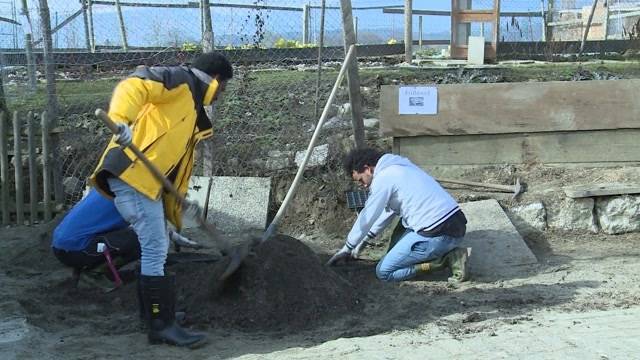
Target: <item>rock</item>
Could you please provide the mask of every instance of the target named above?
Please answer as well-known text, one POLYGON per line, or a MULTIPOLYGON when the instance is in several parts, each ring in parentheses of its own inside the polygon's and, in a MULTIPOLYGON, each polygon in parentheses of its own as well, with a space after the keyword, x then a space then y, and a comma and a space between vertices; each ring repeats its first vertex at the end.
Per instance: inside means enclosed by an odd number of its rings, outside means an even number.
POLYGON ((598 198, 596 205, 596 212, 601 229, 608 234, 618 234, 637 231, 640 231, 640 196, 627 195, 614 197, 598 198))
MULTIPOLYGON (((334 116, 324 122, 322 129, 335 129, 347 127, 349 124, 341 118, 337 116, 334 116)), ((312 132, 315 130, 316 124, 314 124, 306 131, 308 132, 312 132)))
MULTIPOLYGON (((310 168, 325 165, 328 157, 328 151, 329 147, 328 144, 322 144, 324 145, 316 146, 313 150, 308 162, 306 168, 310 168)), ((295 164, 299 167, 302 163, 306 154, 306 150, 304 151, 298 151, 295 156, 295 164)))
POLYGON ((293 152, 287 151, 272 150, 267 153, 268 157, 265 162, 264 165, 267 170, 276 171, 285 169, 290 167, 292 163, 291 160, 293 156, 293 152))
POLYGON ((547 206, 547 223, 550 228, 572 231, 576 230, 589 231, 594 233, 598 233, 598 227, 595 222, 595 218, 593 213, 595 201, 591 198, 572 199, 568 198, 553 207, 547 206))
POLYGON ((542 202, 536 202, 529 204, 515 207, 510 209, 507 213, 510 219, 521 235, 525 237, 537 234, 545 230, 547 226, 546 219, 546 210, 542 202))
POLYGON ((374 129, 378 127, 379 125, 379 120, 375 118, 369 118, 363 120, 364 128, 367 129, 374 129))
POLYGON ((351 117, 351 104, 349 103, 345 103, 339 107, 337 115, 339 117, 342 119, 347 119, 351 117))

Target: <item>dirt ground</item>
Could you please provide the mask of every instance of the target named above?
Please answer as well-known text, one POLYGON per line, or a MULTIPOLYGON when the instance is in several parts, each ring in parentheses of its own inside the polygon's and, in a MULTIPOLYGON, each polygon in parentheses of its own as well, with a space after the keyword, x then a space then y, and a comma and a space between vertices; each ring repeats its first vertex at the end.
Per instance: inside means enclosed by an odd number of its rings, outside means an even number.
MULTIPOLYGON (((327 268, 322 265, 341 238, 313 242, 314 251, 302 241, 282 235, 255 252, 222 292, 212 292, 210 284, 216 263, 191 263, 172 265, 169 269, 177 273, 179 292, 179 309, 188 311, 188 326, 208 333, 209 343, 200 349, 188 350, 164 346, 148 346, 139 322, 133 283, 111 293, 88 287, 71 287, 70 272, 59 264, 49 251, 49 241, 42 227, 11 227, 2 229, 0 237, 0 263, 3 294, 0 304, 0 319, 25 318, 29 331, 25 338, 17 342, 0 344, 0 350, 10 358, 71 359, 126 357, 145 359, 184 356, 191 358, 228 358, 251 354, 263 354, 290 348, 304 348, 340 338, 361 337, 383 334, 390 342, 400 331, 435 326, 460 339, 471 336, 489 336, 496 331, 518 323, 530 321, 541 311, 576 312, 637 306, 640 301, 640 234, 614 236, 548 232, 529 245, 539 260, 537 265, 520 268, 499 278, 476 277, 466 284, 455 286, 447 283, 445 272, 399 284, 387 284, 376 281, 374 273, 375 259, 382 252, 382 248, 367 249, 367 259, 337 268, 327 268), (333 244, 322 250, 322 243, 333 244)), ((318 240, 321 234, 307 237, 318 240)))

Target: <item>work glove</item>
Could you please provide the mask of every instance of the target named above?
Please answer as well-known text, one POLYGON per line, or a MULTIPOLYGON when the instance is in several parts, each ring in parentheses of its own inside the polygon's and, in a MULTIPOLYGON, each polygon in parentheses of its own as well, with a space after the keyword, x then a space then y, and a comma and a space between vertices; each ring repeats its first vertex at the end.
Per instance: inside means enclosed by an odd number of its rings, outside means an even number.
POLYGON ((197 248, 201 247, 197 242, 189 239, 173 230, 169 230, 168 235, 169 235, 169 239, 177 245, 179 245, 185 247, 193 248, 197 248))
POLYGON ((354 259, 359 259, 360 251, 366 247, 368 243, 369 237, 367 237, 359 243, 351 252, 351 257, 354 259))
POLYGON ((348 248, 346 244, 336 253, 336 254, 332 256, 326 264, 328 266, 332 266, 336 264, 338 262, 342 260, 346 261, 352 258, 352 250, 348 248))
POLYGON ((117 123, 118 131, 118 132, 114 137, 116 143, 123 147, 126 147, 132 144, 132 132, 129 126, 128 126, 124 123, 117 123))
POLYGON ((183 216, 186 216, 191 219, 203 219, 204 217, 204 212, 197 202, 188 200, 185 200, 182 205, 182 210, 183 216))

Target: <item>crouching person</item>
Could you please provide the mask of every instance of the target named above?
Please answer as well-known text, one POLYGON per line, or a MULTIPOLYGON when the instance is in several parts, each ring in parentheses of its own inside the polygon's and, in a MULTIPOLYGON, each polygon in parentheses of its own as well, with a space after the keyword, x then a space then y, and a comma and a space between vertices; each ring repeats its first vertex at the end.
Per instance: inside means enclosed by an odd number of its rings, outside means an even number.
POLYGON ((376 274, 379 279, 385 281, 400 281, 410 279, 421 273, 428 273, 449 268, 453 275, 448 279, 456 283, 468 280, 467 262, 468 256, 466 249, 459 247, 466 232, 466 218, 455 200, 431 176, 404 157, 391 154, 384 154, 370 148, 352 150, 344 159, 344 169, 353 179, 370 192, 369 196, 347 237, 346 244, 329 260, 328 265, 333 265, 342 260, 356 258, 366 242, 379 234, 397 215, 402 219, 394 233, 397 240, 377 265, 376 274))

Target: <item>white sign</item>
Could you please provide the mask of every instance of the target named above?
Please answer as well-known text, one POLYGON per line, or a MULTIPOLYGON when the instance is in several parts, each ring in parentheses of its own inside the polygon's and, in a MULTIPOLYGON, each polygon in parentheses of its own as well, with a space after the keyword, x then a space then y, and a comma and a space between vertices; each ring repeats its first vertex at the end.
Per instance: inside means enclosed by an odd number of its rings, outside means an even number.
POLYGON ((437 88, 433 86, 422 86, 418 87, 400 87, 399 92, 399 115, 419 114, 432 115, 437 114, 437 106, 438 102, 437 95, 437 88))

